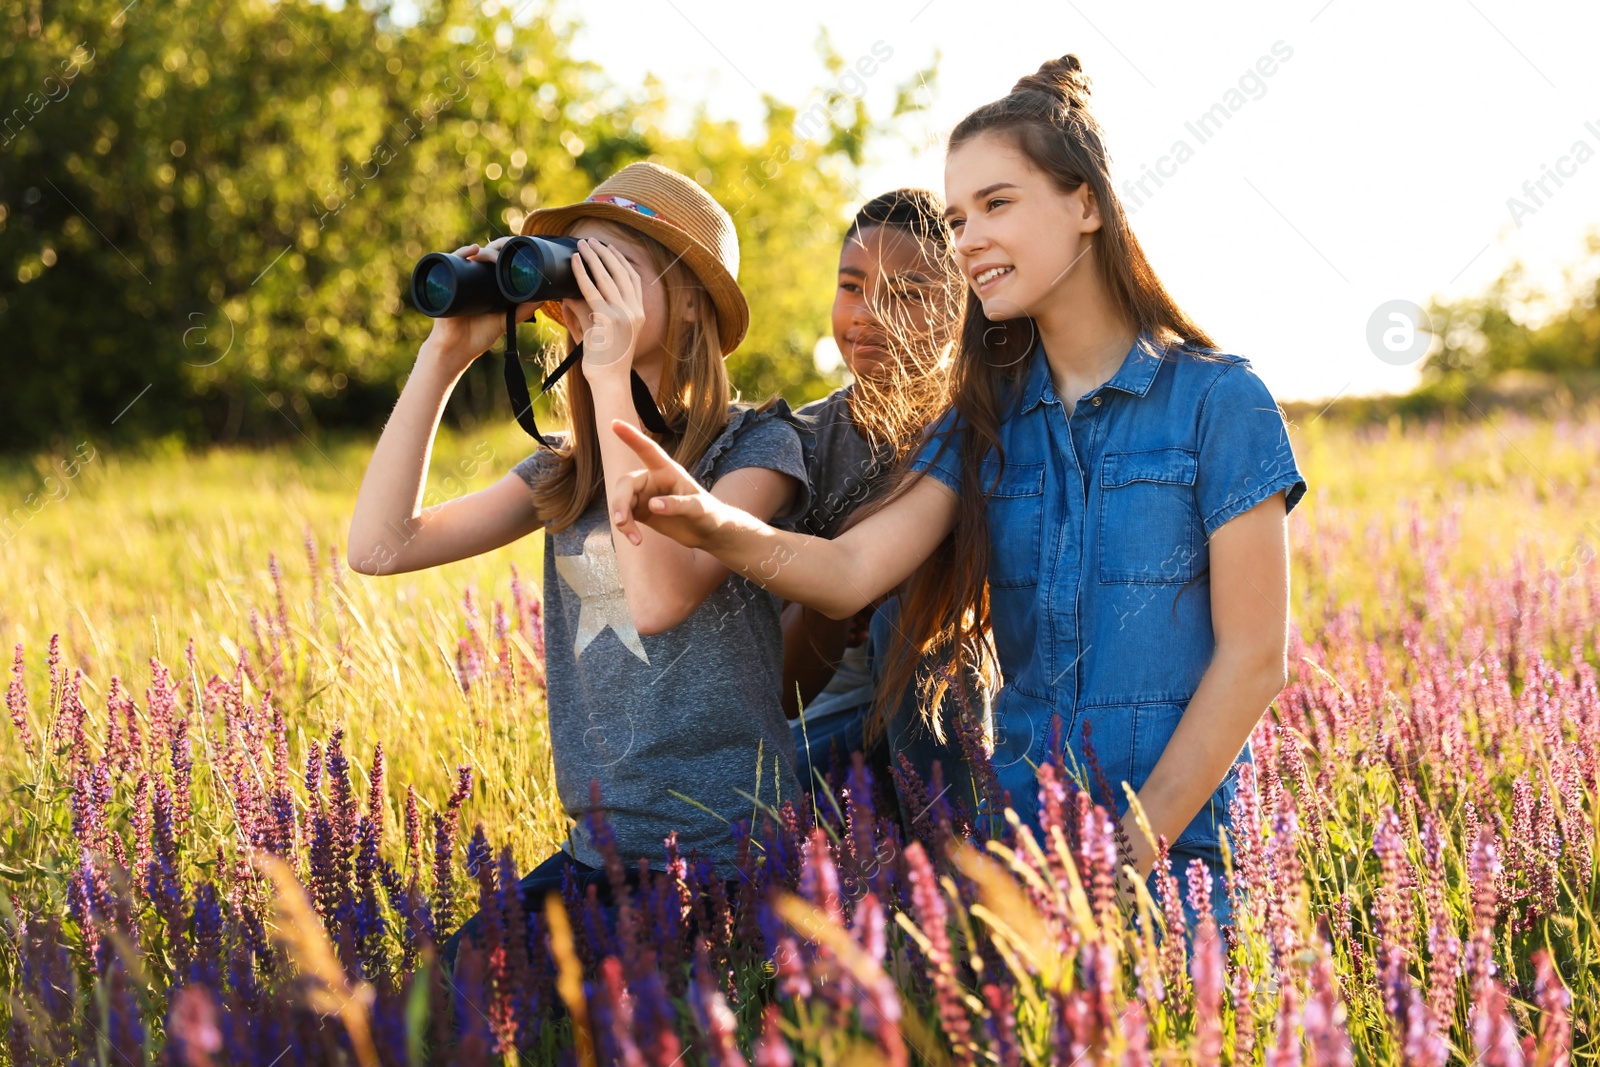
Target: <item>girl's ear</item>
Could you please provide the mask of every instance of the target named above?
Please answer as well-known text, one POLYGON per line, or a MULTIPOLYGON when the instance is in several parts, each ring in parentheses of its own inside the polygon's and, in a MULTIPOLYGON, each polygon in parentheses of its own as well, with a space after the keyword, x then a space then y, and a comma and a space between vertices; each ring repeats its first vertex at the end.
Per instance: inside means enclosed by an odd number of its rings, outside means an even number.
POLYGON ((1082 197, 1082 226, 1079 233, 1095 232, 1102 227, 1102 219, 1099 202, 1089 184, 1085 181, 1073 195, 1082 197))

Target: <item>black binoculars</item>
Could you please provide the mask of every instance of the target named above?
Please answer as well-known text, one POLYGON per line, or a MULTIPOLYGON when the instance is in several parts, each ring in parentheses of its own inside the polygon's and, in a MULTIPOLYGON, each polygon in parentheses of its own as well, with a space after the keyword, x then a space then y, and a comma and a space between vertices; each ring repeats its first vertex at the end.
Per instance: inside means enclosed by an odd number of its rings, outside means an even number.
POLYGON ((418 310, 433 318, 503 312, 522 303, 582 297, 569 260, 578 247, 576 238, 517 235, 506 241, 493 264, 442 252, 430 252, 418 261, 411 280, 412 301, 418 310))
MULTIPOLYGON (((417 309, 434 318, 502 312, 506 319, 504 374, 513 414, 523 428, 548 449, 558 447, 539 432, 518 354, 515 308, 524 303, 582 297, 570 259, 578 249, 577 238, 516 235, 500 246, 497 261, 490 263, 434 251, 419 259, 411 279, 411 298, 417 309)), ((662 416, 646 383, 634 369, 629 374, 635 408, 646 428, 660 435, 675 431, 662 416)), ((542 379, 541 396, 583 358, 581 339, 554 370, 542 379)))

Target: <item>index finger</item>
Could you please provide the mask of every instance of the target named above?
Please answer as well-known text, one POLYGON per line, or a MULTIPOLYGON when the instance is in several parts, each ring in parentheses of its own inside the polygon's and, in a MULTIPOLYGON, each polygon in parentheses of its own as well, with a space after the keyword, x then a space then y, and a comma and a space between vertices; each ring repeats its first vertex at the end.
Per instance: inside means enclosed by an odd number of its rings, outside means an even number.
POLYGON ((650 470, 670 470, 676 466, 675 461, 659 445, 631 423, 620 419, 613 419, 611 425, 612 429, 623 442, 631 447, 650 470))

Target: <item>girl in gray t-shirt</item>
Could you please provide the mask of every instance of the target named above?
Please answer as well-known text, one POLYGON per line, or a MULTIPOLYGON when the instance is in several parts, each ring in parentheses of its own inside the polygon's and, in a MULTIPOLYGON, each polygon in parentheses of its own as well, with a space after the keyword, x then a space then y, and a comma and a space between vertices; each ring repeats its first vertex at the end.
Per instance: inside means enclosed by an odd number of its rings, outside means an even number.
MULTIPOLYGON (((587 809, 591 782, 597 782, 621 852, 629 863, 641 855, 663 866, 662 841, 676 831, 680 849, 732 863, 735 849, 725 819, 751 816, 754 797, 771 806, 798 797, 794 748, 778 700, 782 643, 778 599, 745 577, 731 573, 675 627, 643 635, 632 620, 617 577, 616 552, 603 499, 597 499, 570 527, 546 532, 544 561, 546 668, 551 738, 558 792, 571 815, 587 809)), ((728 425, 693 470, 697 481, 713 490, 721 480, 753 468, 784 472, 803 484, 806 475, 802 443, 786 404, 780 398, 769 408, 733 407, 728 425)), ((514 471, 533 487, 554 471, 556 453, 542 448, 517 464, 514 471)), ((599 867, 603 860, 583 834, 572 835, 572 854, 585 865, 599 867)))
MULTIPOLYGON (((548 704, 557 791, 575 828, 567 845, 521 881, 533 914, 568 872, 589 883, 603 879, 602 858, 588 831, 595 784, 624 865, 666 866, 665 837, 675 831, 681 853, 699 852, 731 877, 736 849, 727 821, 798 795, 794 750, 778 698, 782 648, 777 599, 710 556, 653 533, 639 544, 610 536, 604 487, 635 464, 614 426, 661 424, 655 438, 722 500, 782 525, 810 508, 805 464, 811 438, 781 399, 760 407, 734 404, 723 360, 743 338, 750 314, 736 282, 739 243, 730 217, 696 181, 652 163, 639 161, 608 178, 583 203, 537 210, 524 220, 522 235, 567 236, 579 241, 570 261, 582 297, 518 306, 516 322, 540 309, 564 323, 574 344, 560 386, 569 425, 566 434, 541 436, 542 446, 492 487, 419 511, 432 436, 454 383, 507 327, 502 312, 437 319, 376 448, 358 498, 349 536, 351 566, 365 574, 389 574, 433 566, 482 553, 544 528, 548 704)), ((454 254, 484 262, 496 262, 504 238, 454 254)), ((446 955, 476 922, 472 920, 447 943, 446 955)))

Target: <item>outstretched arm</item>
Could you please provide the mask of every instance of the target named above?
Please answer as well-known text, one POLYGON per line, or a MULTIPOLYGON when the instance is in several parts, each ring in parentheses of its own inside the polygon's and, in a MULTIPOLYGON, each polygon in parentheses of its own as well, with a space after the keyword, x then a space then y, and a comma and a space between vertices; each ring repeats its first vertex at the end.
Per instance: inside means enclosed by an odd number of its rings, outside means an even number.
POLYGON ((625 421, 614 420, 611 428, 641 459, 643 467, 618 477, 611 486, 609 505, 613 525, 633 545, 644 539, 640 524, 690 548, 703 549, 727 566, 781 597, 812 607, 833 619, 845 619, 902 582, 932 553, 955 525, 958 497, 936 479, 922 478, 902 496, 832 540, 777 529, 706 491, 656 443, 625 421))

